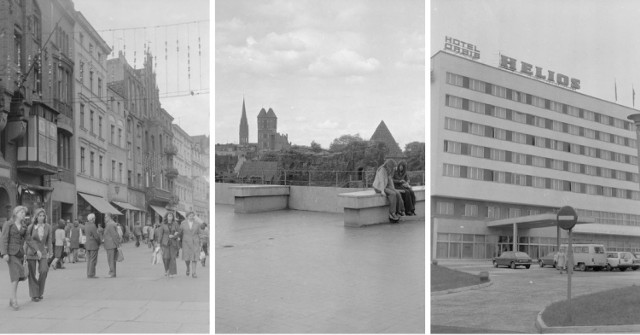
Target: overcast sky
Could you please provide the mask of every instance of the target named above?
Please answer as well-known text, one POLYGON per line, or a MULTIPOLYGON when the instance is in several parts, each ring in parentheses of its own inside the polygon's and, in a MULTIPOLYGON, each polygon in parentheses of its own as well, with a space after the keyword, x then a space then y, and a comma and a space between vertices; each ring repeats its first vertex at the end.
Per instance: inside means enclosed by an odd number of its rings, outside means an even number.
POLYGON ((210 134, 210 115, 212 94, 210 94, 210 33, 212 29, 210 18, 209 0, 73 0, 76 10, 80 11, 94 28, 114 51, 110 58, 117 56, 119 51, 124 51, 129 64, 137 68, 142 68, 145 45, 157 58, 157 82, 160 93, 161 106, 175 118, 174 123, 178 125, 190 135, 210 134), (122 28, 143 28, 122 30, 122 28), (165 54, 165 42, 167 42, 167 51, 165 54))
POLYGON ((261 108, 272 108, 278 117, 278 133, 288 134, 292 144, 309 145, 314 140, 327 149, 332 140, 344 134, 358 134, 368 140, 382 119, 402 148, 411 141, 425 141, 425 0, 322 0, 216 0, 215 5, 215 143, 238 143, 242 103, 244 96, 249 127, 249 142, 257 142, 257 115, 261 108))
MULTIPOLYGON (((499 1, 495 0, 431 0, 431 56, 444 47, 445 35, 476 45, 481 53, 480 62, 497 67, 500 53, 518 60, 518 70, 521 61, 581 80, 579 92, 615 103, 615 82, 617 86, 617 103, 632 107, 632 86, 640 94, 640 38, 637 33, 640 14, 640 1, 622 0, 617 1, 571 0, 558 1, 550 0, 525 1, 519 0, 499 1)), ((636 105, 640 105, 640 95, 636 99, 636 105)))

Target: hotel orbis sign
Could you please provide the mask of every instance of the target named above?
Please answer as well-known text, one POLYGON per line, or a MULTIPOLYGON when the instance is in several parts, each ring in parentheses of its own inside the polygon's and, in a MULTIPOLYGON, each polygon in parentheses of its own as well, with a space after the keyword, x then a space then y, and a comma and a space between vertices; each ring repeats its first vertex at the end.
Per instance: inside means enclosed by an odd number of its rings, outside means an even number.
POLYGON ((480 52, 475 45, 467 43, 457 39, 451 37, 445 36, 445 50, 447 50, 476 60, 480 58, 480 52))

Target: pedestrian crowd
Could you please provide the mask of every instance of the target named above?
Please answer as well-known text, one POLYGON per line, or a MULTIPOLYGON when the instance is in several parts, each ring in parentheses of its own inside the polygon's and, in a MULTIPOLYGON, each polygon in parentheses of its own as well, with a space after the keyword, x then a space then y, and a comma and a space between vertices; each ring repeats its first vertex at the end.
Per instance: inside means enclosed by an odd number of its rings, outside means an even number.
POLYGON ((44 290, 49 270, 65 269, 64 263, 77 263, 83 257, 86 261, 87 267, 86 274, 88 279, 95 279, 99 247, 102 245, 106 251, 109 269, 108 278, 116 278, 116 263, 125 259, 120 246, 129 239, 129 233, 137 248, 143 241, 151 251, 153 264, 159 263, 161 258, 164 267, 164 276, 171 278, 177 275, 177 259, 181 250, 186 269, 186 275, 197 279, 197 265, 199 261, 204 268, 208 254, 209 229, 206 223, 197 221, 193 212, 187 213, 184 221, 178 222, 173 212, 168 211, 159 223, 141 226, 140 222, 136 222, 131 232, 127 232, 127 227, 113 220, 111 214, 104 214, 104 225, 96 224, 96 214, 90 213, 86 218, 86 223, 61 219, 57 223, 49 221, 44 208, 36 208, 30 220, 27 219, 28 207, 18 206, 13 209, 11 217, 0 228, 0 257, 8 264, 11 296, 9 306, 15 310, 19 310, 17 298, 18 282, 28 280, 29 295, 34 303, 44 299, 44 290))

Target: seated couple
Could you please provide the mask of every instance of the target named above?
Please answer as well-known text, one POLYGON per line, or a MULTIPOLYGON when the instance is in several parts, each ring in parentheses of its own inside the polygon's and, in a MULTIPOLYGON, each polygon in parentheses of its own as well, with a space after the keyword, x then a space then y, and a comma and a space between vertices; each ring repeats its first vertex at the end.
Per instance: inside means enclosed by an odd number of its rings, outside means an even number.
POLYGON ((393 222, 397 222, 401 216, 410 215, 415 215, 415 193, 410 187, 406 169, 406 162, 402 161, 396 166, 396 162, 391 159, 387 159, 382 166, 377 169, 373 185, 375 192, 387 197, 390 203, 389 210, 389 219, 393 222))

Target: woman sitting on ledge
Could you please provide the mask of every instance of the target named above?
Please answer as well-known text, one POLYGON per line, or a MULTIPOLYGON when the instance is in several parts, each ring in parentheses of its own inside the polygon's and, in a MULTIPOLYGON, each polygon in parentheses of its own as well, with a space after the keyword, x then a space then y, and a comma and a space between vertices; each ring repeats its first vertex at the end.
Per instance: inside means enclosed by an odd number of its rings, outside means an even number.
POLYGON ((391 159, 387 159, 382 166, 377 169, 374 181, 372 185, 376 193, 379 193, 383 196, 388 197, 390 203, 389 210, 389 219, 393 222, 398 222, 400 216, 404 216, 404 204, 400 193, 395 189, 392 177, 395 171, 396 165, 395 161, 391 159))
POLYGON ((393 183, 395 188, 401 195, 404 202, 404 209, 407 215, 415 215, 415 193, 411 188, 407 174, 406 167, 407 163, 404 161, 400 161, 396 170, 393 176, 393 183))

